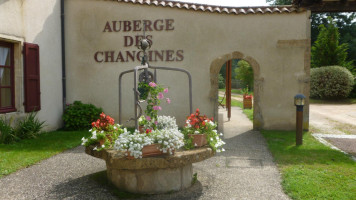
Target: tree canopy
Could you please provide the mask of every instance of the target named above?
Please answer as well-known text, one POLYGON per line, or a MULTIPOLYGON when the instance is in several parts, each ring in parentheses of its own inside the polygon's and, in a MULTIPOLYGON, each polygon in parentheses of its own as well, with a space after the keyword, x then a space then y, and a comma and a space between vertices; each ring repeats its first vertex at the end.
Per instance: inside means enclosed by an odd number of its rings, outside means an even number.
POLYGON ((347 54, 348 44, 346 43, 340 45, 339 43, 340 35, 335 23, 330 16, 328 19, 328 23, 326 26, 322 24, 319 27, 319 33, 317 39, 312 47, 311 52, 312 57, 311 64, 312 68, 320 67, 324 66, 337 65, 345 67, 352 70, 352 61, 347 61, 347 54))
POLYGON ((241 81, 242 87, 244 88, 248 86, 248 88, 251 92, 253 90, 254 76, 253 70, 249 63, 243 60, 239 60, 237 64, 238 67, 234 70, 236 75, 235 77, 236 79, 241 81))

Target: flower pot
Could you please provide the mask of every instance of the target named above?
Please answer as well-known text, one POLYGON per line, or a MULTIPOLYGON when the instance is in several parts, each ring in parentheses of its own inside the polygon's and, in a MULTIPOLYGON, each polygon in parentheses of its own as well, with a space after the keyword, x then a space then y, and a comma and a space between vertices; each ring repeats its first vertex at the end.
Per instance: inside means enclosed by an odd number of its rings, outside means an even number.
POLYGON ((246 109, 252 109, 252 98, 243 98, 243 108, 246 109))
MULTIPOLYGON (((106 139, 107 137, 109 141, 112 142, 112 138, 110 134, 106 134, 106 139)), ((102 140, 99 140, 100 147, 105 143, 105 139, 100 139, 102 140)))
POLYGON ((139 127, 139 131, 140 133, 144 133, 145 132, 144 127, 145 126, 140 125, 139 127))
MULTIPOLYGON (((145 157, 157 156, 166 154, 168 153, 162 153, 164 152, 160 151, 160 144, 156 143, 155 144, 147 145, 142 148, 142 155, 143 159, 145 157)), ((128 152, 127 159, 135 159, 134 157, 130 155, 130 152, 128 152)))
POLYGON ((189 137, 190 137, 194 140, 192 141, 195 147, 200 147, 206 145, 207 143, 206 135, 204 134, 190 134, 189 137))

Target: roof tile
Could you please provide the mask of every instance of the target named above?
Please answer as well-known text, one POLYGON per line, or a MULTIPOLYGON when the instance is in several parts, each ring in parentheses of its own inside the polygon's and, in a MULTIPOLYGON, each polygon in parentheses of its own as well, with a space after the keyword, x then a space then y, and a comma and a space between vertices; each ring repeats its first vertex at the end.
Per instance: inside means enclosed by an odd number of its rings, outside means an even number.
POLYGON ((204 4, 190 3, 176 1, 164 0, 116 0, 119 2, 137 4, 144 4, 152 6, 156 6, 171 7, 171 8, 176 7, 181 9, 184 8, 188 10, 200 11, 205 12, 207 11, 212 12, 232 14, 256 14, 279 13, 285 13, 298 12, 298 9, 292 6, 284 6, 250 7, 236 7, 220 6, 216 6, 204 4))

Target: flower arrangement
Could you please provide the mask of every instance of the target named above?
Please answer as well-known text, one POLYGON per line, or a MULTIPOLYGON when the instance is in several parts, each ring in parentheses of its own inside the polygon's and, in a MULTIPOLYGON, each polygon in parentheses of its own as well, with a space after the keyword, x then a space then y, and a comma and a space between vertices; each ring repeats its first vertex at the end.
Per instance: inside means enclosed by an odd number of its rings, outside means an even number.
POLYGON ((173 152, 183 146, 184 146, 184 135, 177 129, 179 128, 174 129, 170 129, 164 128, 166 129, 159 129, 151 133, 154 143, 156 143, 160 144, 160 151, 162 151, 164 153, 168 153, 173 154, 173 152))
POLYGON ((178 126, 177 126, 175 117, 167 116, 158 116, 157 123, 158 121, 157 125, 157 129, 161 130, 164 129, 171 129, 178 130, 178 126))
MULTIPOLYGON (((184 128, 183 131, 185 139, 185 148, 187 149, 191 149, 198 145, 197 144, 193 142, 193 138, 192 135, 202 134, 206 136, 207 143, 213 150, 218 152, 222 151, 226 151, 221 147, 226 143, 221 140, 221 139, 216 129, 218 124, 214 122, 212 117, 209 119, 206 115, 202 116, 200 113, 199 109, 196 109, 196 112, 187 117, 186 123, 184 128)), ((222 136, 222 133, 220 133, 220 136, 222 136)))
POLYGON ((147 106, 145 112, 147 116, 146 115, 146 120, 149 121, 153 121, 153 124, 151 124, 154 130, 156 127, 158 116, 158 111, 163 109, 162 108, 160 105, 161 101, 161 100, 165 98, 165 99, 168 104, 171 102, 170 98, 166 98, 164 97, 164 93, 168 93, 168 88, 164 88, 163 86, 159 85, 154 82, 151 82, 147 85, 149 85, 149 93, 147 99, 147 106))
POLYGON ((133 133, 126 131, 124 133, 120 134, 116 141, 115 140, 114 149, 125 152, 125 155, 128 156, 128 152, 130 152, 130 156, 132 156, 135 158, 142 158, 142 151, 143 147, 149 145, 153 144, 153 140, 152 137, 148 137, 148 135, 140 133, 136 129, 134 133, 133 133))
POLYGON ((243 95, 243 99, 252 99, 252 94, 249 94, 249 93, 248 84, 246 88, 242 90, 243 95))
POLYGON ((103 114, 105 113, 101 113, 99 119, 94 122, 91 123, 92 127, 89 131, 91 134, 91 136, 87 138, 82 137, 82 145, 87 146, 95 144, 99 144, 99 146, 94 148, 94 150, 98 150, 99 151, 105 148, 111 148, 113 145, 113 141, 115 141, 120 134, 127 131, 126 128, 122 129, 120 125, 114 123, 114 119, 107 115, 103 114))
POLYGON ((173 122, 174 118, 165 116, 163 117, 160 116, 159 119, 167 119, 164 121, 170 121, 163 126, 164 122, 161 122, 162 126, 166 127, 163 129, 159 129, 153 130, 148 128, 149 132, 141 133, 137 130, 132 134, 126 131, 124 133, 120 134, 118 138, 115 142, 114 149, 125 152, 125 156, 132 156, 135 158, 142 158, 143 154, 142 152, 144 147, 150 145, 154 144, 158 144, 158 148, 162 153, 166 153, 173 154, 173 152, 183 146, 184 144, 183 140, 184 138, 183 134, 179 131, 175 121, 173 122))

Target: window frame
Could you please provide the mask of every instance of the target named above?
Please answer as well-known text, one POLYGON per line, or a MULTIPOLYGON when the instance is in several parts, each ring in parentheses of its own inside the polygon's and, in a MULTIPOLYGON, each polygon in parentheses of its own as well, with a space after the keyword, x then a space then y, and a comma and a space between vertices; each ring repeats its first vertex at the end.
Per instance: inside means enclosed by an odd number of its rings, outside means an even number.
POLYGON ((14 76, 15 78, 15 74, 14 56, 14 44, 12 43, 1 41, 0 42, 0 46, 10 48, 10 66, 2 65, 0 65, 0 67, 6 69, 4 68, 10 69, 10 77, 11 81, 10 82, 10 86, 1 86, 1 81, 0 84, 0 113, 5 113, 12 112, 16 111, 15 104, 15 83, 14 76), (3 107, 1 107, 1 88, 10 88, 11 92, 11 106, 3 107))

